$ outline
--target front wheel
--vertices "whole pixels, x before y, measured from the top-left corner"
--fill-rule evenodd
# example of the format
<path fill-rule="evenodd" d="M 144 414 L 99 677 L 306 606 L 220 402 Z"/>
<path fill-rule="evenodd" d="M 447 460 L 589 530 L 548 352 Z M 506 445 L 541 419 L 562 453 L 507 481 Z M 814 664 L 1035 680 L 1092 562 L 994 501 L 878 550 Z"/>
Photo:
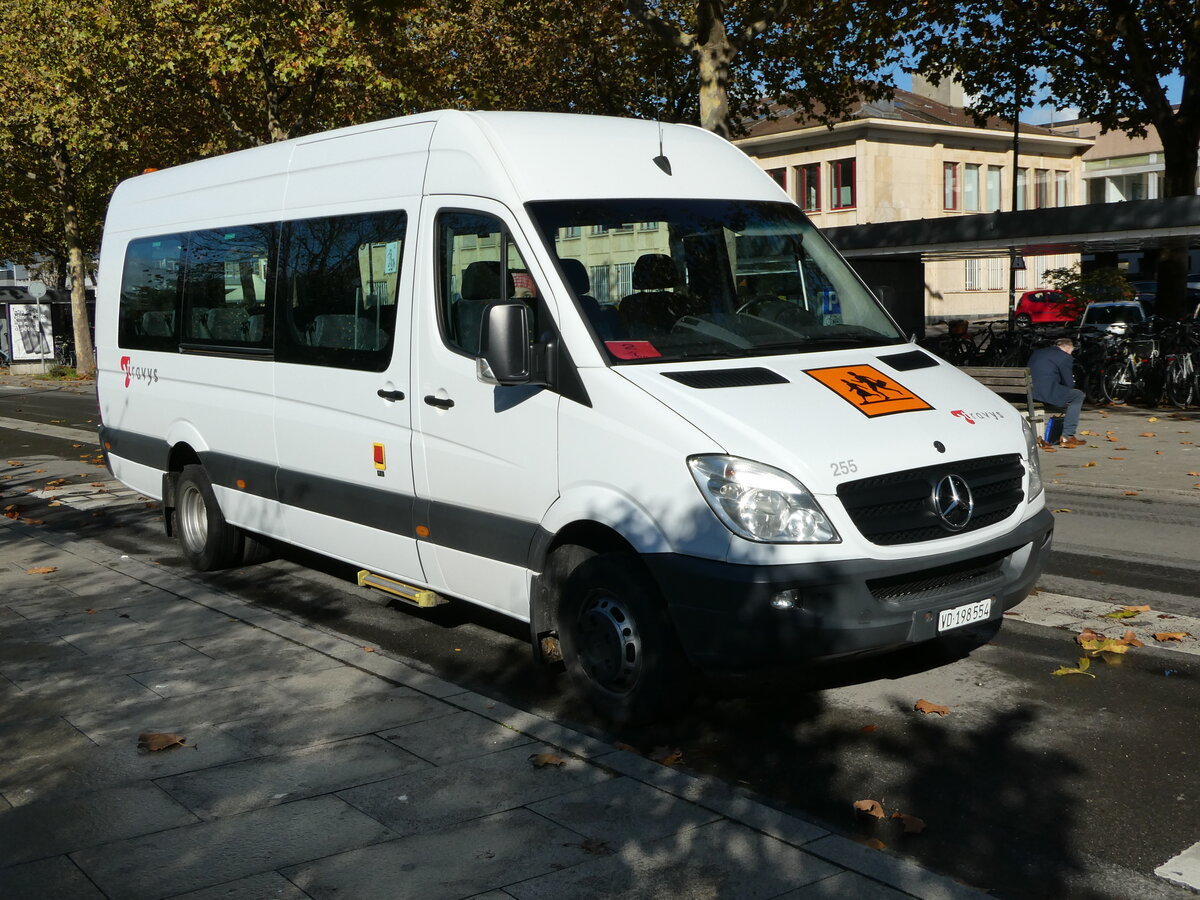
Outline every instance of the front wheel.
<path fill-rule="evenodd" d="M 1133 362 L 1129 360 L 1122 360 L 1105 369 L 1101 377 L 1101 387 L 1102 395 L 1107 402 L 1121 404 L 1128 402 L 1133 393 L 1135 385 L 1135 375 Z"/>
<path fill-rule="evenodd" d="M 228 524 L 221 512 L 209 479 L 201 465 L 190 465 L 184 467 L 178 478 L 175 495 L 175 527 L 183 555 L 192 567 L 200 571 L 209 571 L 239 564 L 242 560 L 244 536 L 240 529 Z"/>
<path fill-rule="evenodd" d="M 660 717 L 682 700 L 686 692 L 686 663 L 658 591 L 636 558 L 629 553 L 611 553 L 590 557 L 577 566 L 564 583 L 559 615 L 559 636 L 569 675 L 590 704 L 605 717 L 617 723 L 645 723 Z"/>
<path fill-rule="evenodd" d="M 1022 313 L 1016 315 L 1014 320 L 1016 325 L 1021 328 L 1029 328 L 1032 324 L 1032 320 L 1030 314 Z"/>

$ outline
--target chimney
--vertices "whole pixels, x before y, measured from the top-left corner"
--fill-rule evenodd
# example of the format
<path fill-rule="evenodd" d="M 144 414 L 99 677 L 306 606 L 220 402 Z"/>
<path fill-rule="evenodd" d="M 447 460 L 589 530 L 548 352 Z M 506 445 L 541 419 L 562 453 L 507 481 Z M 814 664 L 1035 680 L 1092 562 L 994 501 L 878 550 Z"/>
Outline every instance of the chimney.
<path fill-rule="evenodd" d="M 918 95 L 957 109 L 962 109 L 965 104 L 965 91 L 959 82 L 951 77 L 942 78 L 939 84 L 935 86 L 932 82 L 922 75 L 914 73 L 912 77 L 912 92 Z"/>

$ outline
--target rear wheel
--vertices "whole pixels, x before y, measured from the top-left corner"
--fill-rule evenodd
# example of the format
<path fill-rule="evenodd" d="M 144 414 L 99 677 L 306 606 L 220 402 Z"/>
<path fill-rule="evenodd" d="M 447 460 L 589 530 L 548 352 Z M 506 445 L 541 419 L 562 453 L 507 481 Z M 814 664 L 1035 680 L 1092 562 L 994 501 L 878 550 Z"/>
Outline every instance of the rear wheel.
<path fill-rule="evenodd" d="M 175 492 L 175 528 L 183 555 L 192 567 L 200 571 L 207 571 L 229 567 L 242 563 L 244 538 L 241 530 L 228 524 L 221 512 L 209 479 L 201 465 L 188 465 L 180 473 Z"/>
<path fill-rule="evenodd" d="M 610 553 L 591 557 L 578 565 L 565 582 L 559 612 L 559 636 L 567 669 L 575 685 L 598 712 L 614 722 L 629 723 L 648 722 L 660 717 L 682 700 L 686 692 L 686 664 L 658 591 L 634 555 L 627 553 Z"/>
<path fill-rule="evenodd" d="M 1017 326 L 1023 328 L 1029 328 L 1032 324 L 1032 320 L 1030 315 L 1026 313 L 1016 314 L 1014 321 Z"/>

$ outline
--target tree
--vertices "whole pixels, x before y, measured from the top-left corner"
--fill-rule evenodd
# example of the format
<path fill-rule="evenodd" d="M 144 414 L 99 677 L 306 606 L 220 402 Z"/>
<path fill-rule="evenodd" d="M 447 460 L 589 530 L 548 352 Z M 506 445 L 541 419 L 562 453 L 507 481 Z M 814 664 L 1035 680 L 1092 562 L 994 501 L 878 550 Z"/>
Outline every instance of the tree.
<path fill-rule="evenodd" d="M 1105 301 L 1118 301 L 1135 299 L 1136 291 L 1126 278 L 1115 268 L 1095 269 L 1084 274 L 1077 262 L 1072 266 L 1046 270 L 1044 277 L 1047 284 L 1087 303 Z"/>
<path fill-rule="evenodd" d="M 408 85 L 407 105 L 421 108 L 501 109 L 665 118 L 670 121 L 697 121 L 697 101 L 694 70 L 677 50 L 650 41 L 618 4 L 597 0 L 445 0 L 436 6 L 413 9 L 372 4 L 356 13 L 362 35 L 369 45 L 377 67 L 395 81 Z"/>
<path fill-rule="evenodd" d="M 957 76 L 968 92 L 977 95 L 976 111 L 1012 116 L 1014 94 L 1023 80 L 1044 91 L 1060 106 L 1078 108 L 1081 117 L 1097 121 L 1105 131 L 1118 130 L 1139 138 L 1152 126 L 1163 142 L 1165 167 L 1164 193 L 1168 198 L 1195 194 L 1200 130 L 1200 21 L 1195 0 L 943 0 L 927 0 L 923 19 L 912 32 L 914 45 L 922 48 L 914 67 L 936 77 Z M 1183 314 L 1187 260 L 1186 243 L 1163 250 L 1159 263 L 1159 310 L 1165 315 Z M 1183 78 L 1182 101 L 1177 107 L 1170 104 L 1162 79 L 1176 71 Z"/>
<path fill-rule="evenodd" d="M 741 121 L 750 116 L 777 115 L 781 108 L 798 118 L 815 118 L 830 125 L 858 99 L 876 99 L 890 94 L 890 87 L 873 76 L 881 69 L 899 59 L 901 47 L 896 39 L 908 17 L 880 0 L 813 0 L 800 6 L 788 0 L 745 2 L 719 0 L 665 0 L 655 3 L 627 0 L 626 8 L 662 42 L 688 54 L 697 69 L 701 126 L 728 138 L 741 129 Z"/>
<path fill-rule="evenodd" d="M 0 164 L 6 176 L 1 209 L 14 218 L 3 227 L 9 255 L 31 262 L 39 255 L 66 258 L 71 281 L 71 305 L 77 366 L 83 374 L 95 372 L 95 360 L 86 310 L 85 284 L 89 263 L 98 244 L 100 217 L 129 145 L 130 125 L 119 114 L 128 105 L 129 67 L 125 57 L 132 50 L 110 4 L 97 0 L 9 0 L 0 7 L 0 24 L 7 38 L 0 47 Z"/>
<path fill-rule="evenodd" d="M 154 47 L 152 66 L 163 83 L 200 108 L 196 113 L 209 122 L 209 134 L 192 149 L 196 156 L 268 143 L 367 120 L 394 105 L 403 97 L 404 87 L 381 75 L 373 64 L 367 41 L 357 29 L 353 4 L 331 0 L 203 0 L 182 4 L 173 0 L 151 0 L 142 18 L 140 31 L 147 47 Z"/>

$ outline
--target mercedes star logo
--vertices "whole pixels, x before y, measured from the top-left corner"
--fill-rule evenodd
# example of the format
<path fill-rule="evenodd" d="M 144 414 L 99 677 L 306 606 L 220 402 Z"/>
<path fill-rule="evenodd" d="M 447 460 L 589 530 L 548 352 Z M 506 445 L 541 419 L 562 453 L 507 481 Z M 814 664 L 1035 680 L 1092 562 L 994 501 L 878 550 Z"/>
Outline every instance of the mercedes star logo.
<path fill-rule="evenodd" d="M 933 509 L 945 527 L 953 531 L 960 531 L 970 522 L 974 509 L 974 500 L 968 484 L 962 476 L 955 474 L 948 474 L 938 481 L 933 492 L 932 498 Z"/>

